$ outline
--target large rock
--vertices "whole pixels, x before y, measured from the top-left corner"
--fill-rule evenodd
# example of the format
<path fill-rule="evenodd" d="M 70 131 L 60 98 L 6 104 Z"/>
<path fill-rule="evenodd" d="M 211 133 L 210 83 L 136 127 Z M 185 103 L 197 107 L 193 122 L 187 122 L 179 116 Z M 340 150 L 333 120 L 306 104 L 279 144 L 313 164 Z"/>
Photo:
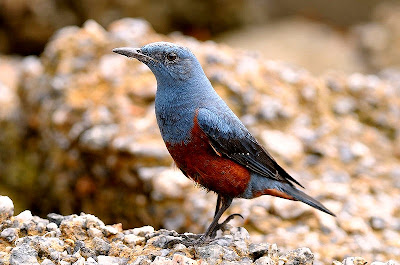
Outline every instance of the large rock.
<path fill-rule="evenodd" d="M 265 144 L 280 163 L 307 188 L 307 192 L 321 201 L 337 215 L 337 220 L 297 202 L 281 202 L 281 199 L 263 197 L 253 200 L 236 200 L 227 213 L 241 213 L 245 219 L 231 221 L 236 226 L 244 224 L 255 242 L 275 242 L 290 250 L 304 245 L 314 251 L 316 260 L 330 262 L 332 258 L 342 260 L 353 253 L 365 252 L 365 258 L 371 260 L 378 256 L 387 259 L 395 258 L 400 251 L 397 239 L 400 235 L 398 209 L 400 205 L 399 185 L 400 123 L 399 73 L 393 70 L 390 75 L 373 75 L 330 73 L 317 78 L 305 70 L 279 62 L 266 60 L 252 52 L 239 51 L 211 42 L 202 43 L 178 34 L 166 36 L 156 34 L 145 21 L 125 19 L 115 22 L 106 30 L 91 20 L 81 27 L 67 27 L 56 33 L 40 58 L 30 57 L 23 60 L 15 99 L 21 102 L 18 112 L 24 133 L 13 152 L 24 155 L 24 163 L 14 164 L 4 163 L 2 172 L 14 172 L 2 176 L 1 188 L 11 194 L 27 194 L 17 197 L 28 209 L 43 216 L 50 212 L 70 214 L 82 211 L 94 213 L 107 223 L 121 222 L 126 227 L 148 225 L 183 231 L 198 232 L 203 231 L 212 218 L 216 196 L 197 188 L 178 171 L 171 168 L 172 162 L 162 142 L 155 120 L 153 103 L 156 86 L 152 73 L 142 64 L 111 53 L 112 48 L 123 46 L 140 46 L 146 43 L 160 40 L 177 42 L 191 48 L 198 57 L 215 88 L 261 142 Z M 283 142 L 282 149 L 267 137 L 270 131 L 273 138 Z M 140 238 L 131 237 L 128 242 L 142 242 Z M 5 238 L 12 238 L 12 230 L 7 230 Z M 90 234 L 99 236 L 100 232 L 92 228 Z M 84 234 L 77 234 L 76 240 L 84 240 Z M 382 226 L 371 220 L 381 220 Z"/>

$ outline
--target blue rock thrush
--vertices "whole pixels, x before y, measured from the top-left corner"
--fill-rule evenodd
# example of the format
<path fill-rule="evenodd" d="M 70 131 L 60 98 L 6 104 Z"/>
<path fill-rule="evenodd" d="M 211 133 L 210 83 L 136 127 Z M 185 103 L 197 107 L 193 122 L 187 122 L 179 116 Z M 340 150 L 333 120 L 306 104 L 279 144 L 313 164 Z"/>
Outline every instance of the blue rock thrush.
<path fill-rule="evenodd" d="M 295 185 L 303 186 L 286 172 L 258 142 L 216 92 L 204 72 L 198 60 L 189 49 L 168 42 L 158 42 L 146 45 L 141 48 L 117 48 L 112 51 L 131 58 L 135 58 L 147 65 L 155 75 L 157 82 L 157 89 L 155 101 L 155 109 L 157 121 L 163 139 L 170 154 L 179 168 L 186 176 L 207 189 L 215 192 L 218 196 L 214 219 L 206 231 L 196 243 L 202 243 L 215 236 L 216 232 L 222 225 L 217 222 L 231 204 L 233 198 L 240 198 L 251 199 L 265 194 L 302 202 L 331 215 L 335 215 L 320 203 L 295 187 Z M 223 224 L 230 220 L 234 215 L 230 215 Z"/>

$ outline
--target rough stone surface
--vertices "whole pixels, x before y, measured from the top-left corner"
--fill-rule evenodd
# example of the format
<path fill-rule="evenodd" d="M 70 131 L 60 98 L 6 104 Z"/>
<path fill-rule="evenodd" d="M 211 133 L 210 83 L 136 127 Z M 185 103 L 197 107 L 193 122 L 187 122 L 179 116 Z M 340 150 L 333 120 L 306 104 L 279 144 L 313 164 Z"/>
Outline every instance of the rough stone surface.
<path fill-rule="evenodd" d="M 235 228 L 228 225 L 224 231 L 220 231 L 215 239 L 203 245 L 186 246 L 182 243 L 189 234 L 179 234 L 174 231 L 163 229 L 156 231 L 150 225 L 123 231 L 119 224 L 107 226 L 98 218 L 89 214 L 82 213 L 78 215 L 62 216 L 58 215 L 58 219 L 63 219 L 60 225 L 53 223 L 58 229 L 51 228 L 51 231 L 43 230 L 39 224 L 47 224 L 55 218 L 44 219 L 34 216 L 25 220 L 18 216 L 12 216 L 7 220 L 0 222 L 1 241 L 5 234 L 10 234 L 11 228 L 18 239 L 11 241 L 7 240 L 0 243 L 0 264 L 21 265 L 19 264 L 36 265 L 68 264 L 77 265 L 111 264 L 120 265 L 133 264 L 166 265 L 209 265 L 213 264 L 236 265 L 242 264 L 249 265 L 311 265 L 315 260 L 315 255 L 309 248 L 305 247 L 289 250 L 280 250 L 277 245 L 264 242 L 258 243 L 253 239 L 243 227 Z M 341 262 L 333 260 L 332 265 L 364 265 L 368 262 L 362 257 L 347 257 Z M 96 229 L 103 232 L 106 227 L 114 227 L 118 232 L 111 233 L 91 234 L 90 229 Z M 385 263 L 378 261 L 371 263 L 377 265 L 398 265 L 395 260 L 390 260 Z M 77 234 L 81 239 L 77 240 Z M 132 239 L 127 239 L 130 235 Z"/>

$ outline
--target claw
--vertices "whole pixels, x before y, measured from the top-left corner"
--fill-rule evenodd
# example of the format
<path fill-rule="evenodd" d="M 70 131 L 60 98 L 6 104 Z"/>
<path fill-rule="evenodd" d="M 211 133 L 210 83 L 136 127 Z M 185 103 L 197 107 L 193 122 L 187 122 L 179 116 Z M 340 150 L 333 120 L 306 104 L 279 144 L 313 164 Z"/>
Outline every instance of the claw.
<path fill-rule="evenodd" d="M 210 236 L 212 239 L 216 237 L 216 234 L 218 230 L 220 230 L 224 229 L 227 224 L 235 217 L 237 216 L 242 218 L 243 219 L 245 218 L 240 214 L 235 213 L 228 216 L 222 223 L 218 224 L 212 232 Z"/>
<path fill-rule="evenodd" d="M 200 246 L 210 242 L 211 240 L 211 238 L 206 238 L 203 233 L 202 235 L 194 235 L 190 236 L 186 235 L 182 235 L 183 239 L 183 240 L 178 243 L 185 245 L 187 247 L 189 247 Z"/>

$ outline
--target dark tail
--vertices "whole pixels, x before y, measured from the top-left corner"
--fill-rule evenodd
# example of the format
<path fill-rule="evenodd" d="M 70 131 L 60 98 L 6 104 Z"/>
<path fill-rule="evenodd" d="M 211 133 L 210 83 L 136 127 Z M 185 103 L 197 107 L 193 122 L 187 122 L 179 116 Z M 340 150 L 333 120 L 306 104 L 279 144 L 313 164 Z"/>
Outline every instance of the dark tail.
<path fill-rule="evenodd" d="M 285 185 L 283 188 L 285 193 L 289 194 L 291 196 L 295 199 L 299 201 L 303 202 L 319 210 L 336 217 L 336 215 L 334 214 L 323 205 L 319 202 L 313 198 L 301 191 L 290 185 Z"/>

